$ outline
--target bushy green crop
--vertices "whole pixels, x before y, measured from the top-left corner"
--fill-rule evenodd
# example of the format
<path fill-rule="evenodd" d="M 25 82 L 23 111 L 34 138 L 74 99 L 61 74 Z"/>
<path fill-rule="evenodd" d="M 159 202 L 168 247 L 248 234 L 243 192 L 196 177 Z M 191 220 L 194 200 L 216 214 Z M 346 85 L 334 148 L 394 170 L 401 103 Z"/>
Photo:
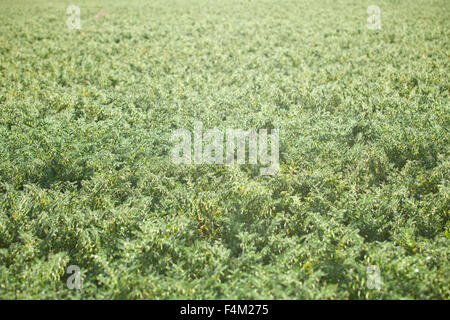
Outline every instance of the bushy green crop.
<path fill-rule="evenodd" d="M 0 4 L 0 293 L 1 299 L 104 299 L 254 299 L 450 299 L 449 140 L 450 115 L 449 111 L 450 7 L 447 0 L 365 1 L 186 0 L 38 1 L 3 0 Z M 195 121 L 202 121 L 204 128 L 280 129 L 280 172 L 273 176 L 261 176 L 256 165 L 175 165 L 170 159 L 171 133 L 178 128 L 192 129 Z M 382 30 L 368 30 L 366 8 L 373 3 L 382 9 Z M 68 30 L 66 8 L 70 3 L 81 7 L 81 30 Z M 68 265 L 81 267 L 82 290 L 67 289 Z M 379 268 L 382 283 L 379 290 L 370 288 L 367 266 Z M 101 9 L 108 13 L 95 17 Z"/>

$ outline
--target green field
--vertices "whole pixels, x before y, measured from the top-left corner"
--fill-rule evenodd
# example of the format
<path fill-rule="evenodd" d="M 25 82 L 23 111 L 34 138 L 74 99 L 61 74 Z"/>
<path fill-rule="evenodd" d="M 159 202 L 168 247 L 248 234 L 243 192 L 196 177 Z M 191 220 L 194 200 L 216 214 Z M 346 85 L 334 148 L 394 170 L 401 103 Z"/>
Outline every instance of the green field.
<path fill-rule="evenodd" d="M 38 1 L 4 0 L 0 1 L 0 299 L 418 299 L 450 299 L 450 133 L 450 38 L 450 2 L 446 0 L 298 0 L 243 0 L 217 1 L 195 0 Z M 177 165 L 171 161 L 171 133 L 178 128 L 192 129 L 197 120 L 206 128 L 279 129 L 280 172 L 272 176 L 260 175 L 259 165 Z M 81 8 L 81 30 L 68 30 L 66 9 L 71 3 Z M 366 24 L 370 4 L 381 7 L 382 30 L 370 30 Z M 81 290 L 67 288 L 68 265 L 80 266 Z M 373 287 L 375 273 L 367 272 L 373 265 L 379 272 L 378 289 Z"/>

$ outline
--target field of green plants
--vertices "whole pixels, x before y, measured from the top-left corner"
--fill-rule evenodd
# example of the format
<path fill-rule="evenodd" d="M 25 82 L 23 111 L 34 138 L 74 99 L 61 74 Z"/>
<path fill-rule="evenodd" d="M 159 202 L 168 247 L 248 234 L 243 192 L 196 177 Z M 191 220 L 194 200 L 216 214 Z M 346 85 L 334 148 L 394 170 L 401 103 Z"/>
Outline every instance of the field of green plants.
<path fill-rule="evenodd" d="M 450 81 L 450 2 L 446 0 L 231 0 L 227 1 L 187 0 L 82 0 L 46 1 L 2 0 L 0 4 L 0 299 L 450 299 L 450 151 Z M 279 129 L 280 172 L 272 176 L 260 176 L 259 165 L 175 165 L 170 158 L 172 132 L 181 127 L 191 131 L 196 120 L 206 128 Z M 81 8 L 81 29 L 68 30 L 66 8 L 72 4 Z M 370 4 L 381 7 L 382 30 L 371 30 L 366 26 Z M 69 265 L 80 267 L 81 290 L 67 288 Z M 377 287 L 372 286 L 376 275 L 368 270 L 378 269 Z"/>

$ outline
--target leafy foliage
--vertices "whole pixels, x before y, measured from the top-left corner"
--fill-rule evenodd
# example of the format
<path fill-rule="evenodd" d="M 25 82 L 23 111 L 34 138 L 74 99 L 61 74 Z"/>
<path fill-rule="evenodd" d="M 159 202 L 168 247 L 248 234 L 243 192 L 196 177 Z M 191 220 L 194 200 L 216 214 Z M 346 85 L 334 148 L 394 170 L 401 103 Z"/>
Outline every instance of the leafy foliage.
<path fill-rule="evenodd" d="M 397 298 L 446 299 L 450 298 L 449 145 L 449 1 L 439 0 L 376 1 L 382 10 L 382 31 L 368 30 L 365 25 L 368 2 L 354 1 L 185 1 L 80 1 L 82 30 L 68 30 L 65 25 L 67 1 L 6 1 L 0 3 L 0 299 L 30 298 L 227 299 L 362 299 Z M 194 121 L 202 121 L 206 128 L 280 129 L 280 173 L 274 176 L 261 176 L 255 166 L 175 165 L 170 161 L 170 133 L 177 128 L 192 129 Z M 70 265 L 81 266 L 83 290 L 67 290 L 65 269 Z M 368 289 L 366 268 L 372 264 L 380 268 L 383 285 L 380 290 Z M 107 16 L 95 17 L 100 10 L 107 10 Z"/>

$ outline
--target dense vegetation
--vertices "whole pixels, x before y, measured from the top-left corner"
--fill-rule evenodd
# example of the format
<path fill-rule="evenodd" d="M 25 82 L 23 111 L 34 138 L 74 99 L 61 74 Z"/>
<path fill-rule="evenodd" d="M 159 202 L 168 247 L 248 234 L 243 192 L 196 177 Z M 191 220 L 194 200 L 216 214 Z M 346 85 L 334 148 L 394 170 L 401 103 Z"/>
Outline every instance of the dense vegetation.
<path fill-rule="evenodd" d="M 76 298 L 179 299 L 189 298 L 348 299 L 410 298 L 445 299 L 450 298 L 449 145 L 450 2 L 445 0 L 365 1 L 194 0 L 40 1 L 2 0 L 0 10 L 0 299 Z M 280 129 L 280 172 L 273 176 L 261 176 L 257 165 L 176 165 L 170 160 L 171 134 L 177 127 L 191 130 L 195 121 L 201 121 L 205 128 Z M 366 8 L 374 3 L 382 9 L 382 30 L 368 30 Z M 68 30 L 66 8 L 70 3 L 81 7 L 81 30 Z M 66 285 L 68 265 L 81 267 L 82 290 L 69 290 Z M 378 266 L 382 283 L 380 290 L 369 288 L 367 266 Z M 95 17 L 101 9 L 108 13 Z"/>

